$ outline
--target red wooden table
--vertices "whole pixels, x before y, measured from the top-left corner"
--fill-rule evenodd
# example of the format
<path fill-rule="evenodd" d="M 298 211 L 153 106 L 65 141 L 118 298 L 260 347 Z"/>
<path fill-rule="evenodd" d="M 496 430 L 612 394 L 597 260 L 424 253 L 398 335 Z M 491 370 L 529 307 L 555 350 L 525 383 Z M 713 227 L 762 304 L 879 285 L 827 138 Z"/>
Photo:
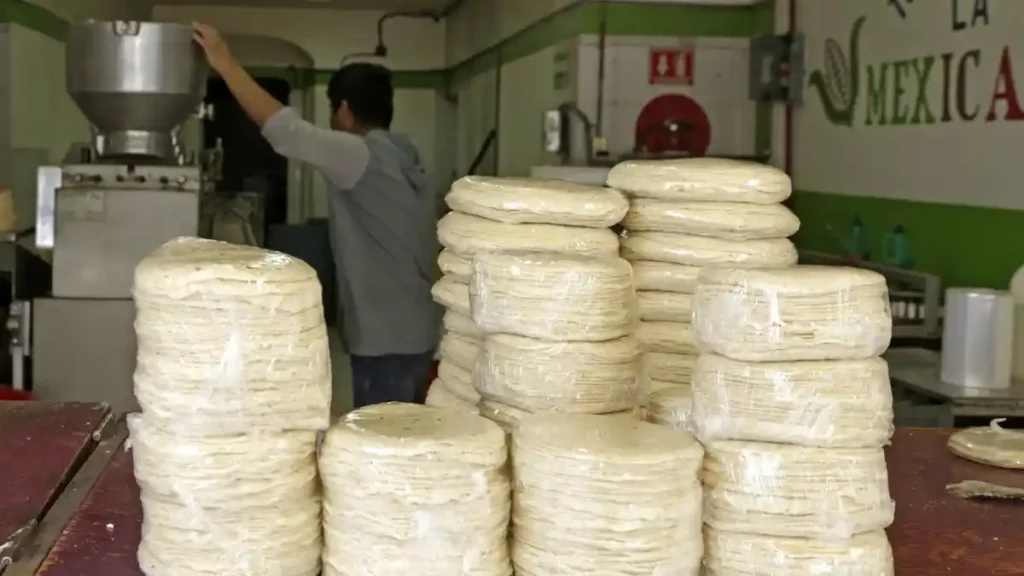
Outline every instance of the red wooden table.
<path fill-rule="evenodd" d="M 979 480 L 997 484 L 1024 488 L 1024 471 L 1011 471 L 981 465 L 953 456 L 945 446 L 952 429 L 899 429 L 887 454 L 891 493 L 896 503 L 896 521 L 888 531 L 894 551 L 897 576 L 1024 576 L 1024 502 L 989 500 L 967 500 L 947 494 L 944 486 L 966 480 Z"/>
<path fill-rule="evenodd" d="M 0 566 L 18 556 L 23 545 L 32 535 L 40 521 L 95 445 L 94 435 L 107 420 L 110 412 L 106 405 L 70 403 L 0 402 Z"/>
<path fill-rule="evenodd" d="M 894 549 L 897 576 L 999 576 L 1024 575 L 1024 503 L 964 500 L 945 493 L 945 485 L 959 481 L 971 479 L 1024 487 L 1024 473 L 998 470 L 959 459 L 948 452 L 945 443 L 952 429 L 899 429 L 887 454 L 892 494 L 897 504 L 896 522 L 888 531 Z M 36 576 L 141 576 L 134 554 L 140 538 L 141 514 L 137 487 L 132 474 L 130 453 L 114 446 L 112 459 L 53 546 Z"/>

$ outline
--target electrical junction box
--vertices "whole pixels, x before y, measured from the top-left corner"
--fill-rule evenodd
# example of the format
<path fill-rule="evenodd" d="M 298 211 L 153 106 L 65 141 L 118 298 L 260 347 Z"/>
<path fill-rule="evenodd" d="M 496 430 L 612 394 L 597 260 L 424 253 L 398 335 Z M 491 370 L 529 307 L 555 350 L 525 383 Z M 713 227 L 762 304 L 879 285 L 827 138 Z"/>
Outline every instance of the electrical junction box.
<path fill-rule="evenodd" d="M 750 99 L 760 102 L 782 102 L 797 104 L 802 102 L 805 71 L 804 64 L 804 54 L 805 40 L 803 35 L 794 34 L 766 35 L 753 37 L 750 46 L 749 75 Z"/>

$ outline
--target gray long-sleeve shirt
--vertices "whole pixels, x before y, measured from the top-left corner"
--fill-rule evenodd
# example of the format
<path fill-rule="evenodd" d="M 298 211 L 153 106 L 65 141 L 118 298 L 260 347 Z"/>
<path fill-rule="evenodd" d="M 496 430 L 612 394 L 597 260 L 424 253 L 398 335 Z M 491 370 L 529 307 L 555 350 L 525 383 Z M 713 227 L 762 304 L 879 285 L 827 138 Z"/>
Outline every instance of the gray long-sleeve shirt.
<path fill-rule="evenodd" d="M 406 137 L 383 130 L 374 130 L 363 136 L 319 128 L 304 120 L 292 109 L 284 108 L 265 123 L 261 132 L 275 150 L 284 157 L 311 164 L 326 178 L 331 241 L 337 275 L 344 336 L 351 354 L 365 356 L 425 353 L 436 347 L 439 334 L 440 309 L 432 300 L 430 292 L 434 277 L 434 264 L 438 249 L 436 237 L 436 201 L 415 147 Z"/>

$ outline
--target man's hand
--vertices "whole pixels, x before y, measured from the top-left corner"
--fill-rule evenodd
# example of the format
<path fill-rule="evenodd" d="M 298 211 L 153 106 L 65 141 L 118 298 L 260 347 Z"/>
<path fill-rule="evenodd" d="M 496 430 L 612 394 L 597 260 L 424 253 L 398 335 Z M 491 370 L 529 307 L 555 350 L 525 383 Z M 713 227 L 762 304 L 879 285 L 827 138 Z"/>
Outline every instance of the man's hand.
<path fill-rule="evenodd" d="M 197 43 L 201 46 L 212 69 L 223 75 L 226 69 L 232 65 L 234 61 L 227 44 L 223 39 L 217 30 L 207 25 L 197 22 L 193 22 L 192 25 L 195 31 L 193 37 Z"/>

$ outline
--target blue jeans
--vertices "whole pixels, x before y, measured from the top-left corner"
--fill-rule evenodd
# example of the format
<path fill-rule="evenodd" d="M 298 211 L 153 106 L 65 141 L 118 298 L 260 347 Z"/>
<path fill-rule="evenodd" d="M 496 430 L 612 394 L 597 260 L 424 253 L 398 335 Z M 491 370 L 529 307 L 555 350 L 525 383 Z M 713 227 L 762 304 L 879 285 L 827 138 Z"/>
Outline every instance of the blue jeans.
<path fill-rule="evenodd" d="M 411 355 L 351 356 L 351 364 L 353 379 L 353 407 L 358 408 L 369 405 L 390 402 L 423 403 L 425 398 L 426 381 L 431 365 L 434 360 L 434 350 L 426 353 Z"/>

